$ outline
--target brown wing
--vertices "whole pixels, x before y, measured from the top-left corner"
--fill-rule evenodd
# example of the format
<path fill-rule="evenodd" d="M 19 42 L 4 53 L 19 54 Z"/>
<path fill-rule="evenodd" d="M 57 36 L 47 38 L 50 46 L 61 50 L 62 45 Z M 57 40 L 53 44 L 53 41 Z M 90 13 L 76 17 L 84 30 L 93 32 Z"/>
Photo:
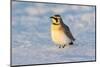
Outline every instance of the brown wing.
<path fill-rule="evenodd" d="M 65 34 L 72 40 L 74 41 L 75 39 L 72 34 L 68 26 L 64 24 L 63 25 Z"/>

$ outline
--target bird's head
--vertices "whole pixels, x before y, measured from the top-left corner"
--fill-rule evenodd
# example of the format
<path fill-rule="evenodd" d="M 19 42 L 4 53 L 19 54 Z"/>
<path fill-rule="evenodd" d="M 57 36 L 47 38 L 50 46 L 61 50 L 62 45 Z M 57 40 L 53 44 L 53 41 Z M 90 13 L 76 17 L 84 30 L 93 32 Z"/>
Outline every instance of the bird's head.
<path fill-rule="evenodd" d="M 50 17 L 52 21 L 52 24 L 57 25 L 61 24 L 60 23 L 61 17 L 60 15 L 55 15 Z"/>

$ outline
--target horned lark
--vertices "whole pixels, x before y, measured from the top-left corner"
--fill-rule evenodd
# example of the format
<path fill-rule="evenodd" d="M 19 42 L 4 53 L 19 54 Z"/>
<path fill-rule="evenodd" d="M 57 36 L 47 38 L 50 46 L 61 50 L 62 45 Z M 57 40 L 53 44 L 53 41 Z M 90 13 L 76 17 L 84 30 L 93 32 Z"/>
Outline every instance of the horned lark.
<path fill-rule="evenodd" d="M 72 45 L 74 40 L 75 40 L 75 39 L 71 33 L 71 32 L 68 26 L 64 24 L 62 19 L 60 15 L 55 15 L 50 17 L 52 21 L 51 28 L 51 35 L 52 39 L 55 44 L 59 45 L 59 48 L 63 48 L 68 45 Z"/>

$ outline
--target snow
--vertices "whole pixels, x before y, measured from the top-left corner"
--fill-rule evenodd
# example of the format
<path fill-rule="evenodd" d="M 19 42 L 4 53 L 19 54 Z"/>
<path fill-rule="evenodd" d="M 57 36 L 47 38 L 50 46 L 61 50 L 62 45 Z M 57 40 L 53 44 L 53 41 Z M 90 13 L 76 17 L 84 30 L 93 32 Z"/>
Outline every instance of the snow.
<path fill-rule="evenodd" d="M 75 44 L 71 46 L 67 46 L 64 48 L 60 48 L 54 44 L 48 44 L 50 43 L 46 44 L 42 44 L 40 43 L 39 45 L 35 44 L 20 44 L 20 46 L 15 48 L 12 48 L 12 64 L 15 65 L 19 65 L 34 64 L 39 64 L 52 63 L 65 62 L 69 62 L 84 61 L 91 61 L 95 60 L 95 46 L 92 44 L 96 44 L 92 42 L 91 43 L 85 42 L 82 43 L 75 43 Z M 40 46 L 41 45 L 43 46 Z"/>

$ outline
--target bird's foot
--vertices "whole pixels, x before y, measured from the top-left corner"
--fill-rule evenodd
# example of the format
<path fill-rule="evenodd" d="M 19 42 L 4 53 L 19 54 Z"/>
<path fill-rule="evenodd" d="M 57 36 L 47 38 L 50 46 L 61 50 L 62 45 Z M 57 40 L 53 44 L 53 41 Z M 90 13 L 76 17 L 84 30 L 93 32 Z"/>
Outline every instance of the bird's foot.
<path fill-rule="evenodd" d="M 65 48 L 66 45 L 60 45 L 59 48 Z"/>
<path fill-rule="evenodd" d="M 61 48 L 61 45 L 58 47 Z"/>
<path fill-rule="evenodd" d="M 63 49 L 66 45 L 65 44 L 62 46 Z"/>

